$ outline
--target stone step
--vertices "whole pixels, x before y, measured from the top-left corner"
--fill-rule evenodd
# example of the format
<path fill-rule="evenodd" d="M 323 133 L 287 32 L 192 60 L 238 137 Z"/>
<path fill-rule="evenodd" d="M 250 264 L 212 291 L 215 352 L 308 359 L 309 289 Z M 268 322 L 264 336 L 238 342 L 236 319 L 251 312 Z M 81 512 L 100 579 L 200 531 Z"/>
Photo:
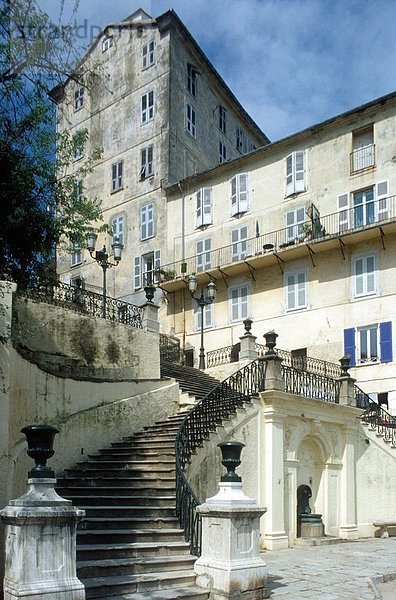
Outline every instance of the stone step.
<path fill-rule="evenodd" d="M 124 558 L 134 558 L 148 556 L 164 556 L 184 554 L 189 553 L 189 545 L 184 539 L 181 541 L 170 541 L 166 540 L 158 542 L 111 543 L 106 545 L 100 544 L 78 544 L 76 550 L 77 560 L 94 560 Z"/>
<path fill-rule="evenodd" d="M 111 448 L 99 450 L 99 454 L 89 454 L 88 456 L 90 460 L 113 460 L 114 458 L 119 460 L 124 459 L 141 460 L 146 458 L 152 460 L 156 459 L 160 460 L 167 459 L 174 459 L 174 443 L 171 448 L 167 449 L 167 448 L 162 449 L 158 448 L 148 448 L 140 447 L 142 448 L 127 447 Z"/>
<path fill-rule="evenodd" d="M 108 518 L 104 517 L 86 516 L 78 527 L 78 531 L 88 530 L 92 531 L 97 529 L 101 530 L 105 530 L 109 529 L 113 530 L 124 529 L 132 530 L 137 529 L 166 529 L 177 528 L 179 523 L 177 518 L 175 516 L 167 517 L 147 517 L 143 516 L 129 517 L 128 516 L 122 517 L 120 516 Z"/>
<path fill-rule="evenodd" d="M 133 575 L 143 573 L 182 571 L 193 569 L 196 558 L 187 554 L 185 555 L 179 555 L 159 556 L 135 558 L 111 558 L 96 560 L 78 561 L 77 565 L 78 573 L 78 578 L 83 579 L 97 577 L 128 574 L 126 575 Z"/>
<path fill-rule="evenodd" d="M 101 544 L 122 543 L 147 542 L 167 542 L 171 541 L 175 542 L 180 541 L 184 541 L 184 530 L 173 528 L 169 529 L 165 528 L 155 529 L 150 528 L 144 529 L 95 529 L 91 530 L 77 528 L 77 544 Z"/>
<path fill-rule="evenodd" d="M 175 442 L 175 438 L 173 438 L 168 441 L 161 441 L 157 442 L 153 441 L 149 441 L 141 438 L 137 440 L 125 440 L 117 442 L 113 442 L 111 445 L 112 448 L 133 449 L 139 450 L 142 449 L 161 451 L 162 450 L 169 450 L 170 452 L 174 451 Z"/>
<path fill-rule="evenodd" d="M 164 506 L 136 505 L 115 505 L 92 505 L 89 498 L 85 504 L 78 504 L 79 507 L 84 509 L 88 519 L 92 517 L 97 518 L 102 517 L 113 518 L 122 517 L 126 518 L 135 517 L 139 518 L 143 517 L 148 518 L 175 518 L 175 506 L 173 505 Z"/>
<path fill-rule="evenodd" d="M 133 594 L 140 592 L 144 592 L 173 587 L 184 587 L 195 584 L 195 574 L 193 570 L 180 573 L 173 572 L 167 573 L 155 573 L 131 575 L 124 575 L 117 577 L 106 577 L 90 578 L 81 581 L 85 585 L 86 599 L 88 600 L 96 598 L 108 598 L 116 595 L 128 593 Z"/>
<path fill-rule="evenodd" d="M 131 594 L 124 594 L 121 596 L 113 596 L 111 600 L 207 600 L 209 597 L 209 591 L 196 586 L 192 586 L 187 588 L 169 588 L 165 590 L 157 590 Z"/>
<path fill-rule="evenodd" d="M 78 461 L 76 464 L 76 469 L 96 469 L 100 468 L 107 469 L 143 471 L 146 470 L 158 472 L 163 470 L 166 471 L 175 467 L 175 460 L 170 459 L 164 460 L 154 461 L 150 459 L 142 461 L 134 460 L 115 460 L 100 460 Z"/>
<path fill-rule="evenodd" d="M 117 479 L 117 486 L 112 478 L 103 479 L 73 478 L 59 480 L 57 488 L 59 494 L 66 493 L 70 490 L 72 494 L 77 490 L 82 494 L 94 494 L 99 493 L 103 495 L 152 495 L 175 492 L 175 480 L 156 478 L 151 481 L 146 478 L 145 480 L 134 480 L 128 479 L 124 481 Z"/>
<path fill-rule="evenodd" d="M 134 443 L 140 440 L 146 442 L 159 442 L 166 441 L 170 442 L 175 440 L 176 432 L 172 434 L 165 431 L 161 432 L 149 432 L 143 431 L 138 433 L 137 433 L 130 437 L 124 437 L 123 440 L 126 441 L 133 441 Z"/>
<path fill-rule="evenodd" d="M 134 495 L 123 496 L 80 494 L 78 490 L 73 494 L 67 489 L 67 498 L 71 500 L 74 505 L 85 509 L 88 507 L 109 508 L 113 506 L 121 510 L 127 507 L 136 510 L 148 509 L 171 508 L 174 512 L 175 508 L 175 495 L 159 496 L 155 495 L 147 496 L 132 496 Z"/>
<path fill-rule="evenodd" d="M 145 482 L 158 483 L 159 486 L 162 483 L 175 481 L 175 470 L 163 471 L 159 474 L 153 473 L 145 473 L 143 476 L 141 472 L 135 471 L 127 471 L 123 470 L 117 471 L 106 471 L 99 469 L 87 469 L 83 471 L 76 469 L 65 470 L 65 481 L 73 482 L 74 480 L 79 482 L 88 481 L 87 485 L 100 485 L 100 482 L 108 483 L 112 481 L 118 486 L 127 485 L 139 487 L 144 486 Z"/>

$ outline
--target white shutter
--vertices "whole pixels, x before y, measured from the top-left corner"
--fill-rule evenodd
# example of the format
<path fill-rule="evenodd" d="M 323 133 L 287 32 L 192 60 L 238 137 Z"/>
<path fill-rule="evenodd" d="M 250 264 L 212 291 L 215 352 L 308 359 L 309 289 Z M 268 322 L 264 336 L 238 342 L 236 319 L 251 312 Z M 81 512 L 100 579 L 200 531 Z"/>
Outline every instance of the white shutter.
<path fill-rule="evenodd" d="M 238 213 L 237 191 L 237 176 L 236 176 L 232 178 L 231 183 L 231 216 L 233 216 Z"/>
<path fill-rule="evenodd" d="M 350 228 L 350 224 L 349 219 L 350 219 L 349 200 L 349 193 L 345 193 L 338 196 L 338 202 L 339 224 L 339 232 L 345 231 Z"/>
<path fill-rule="evenodd" d="M 203 212 L 203 224 L 211 224 L 212 222 L 212 188 L 203 188 L 203 204 L 202 208 Z"/>
<path fill-rule="evenodd" d="M 152 203 L 147 206 L 147 237 L 153 237 L 154 235 L 154 206 Z"/>
<path fill-rule="evenodd" d="M 290 195 L 290 194 L 294 193 L 293 167 L 293 154 L 288 155 L 286 158 L 286 196 Z"/>
<path fill-rule="evenodd" d="M 388 195 L 388 181 L 384 181 L 376 184 L 377 214 L 377 221 L 385 220 L 389 218 L 389 209 L 388 202 L 389 204 Z"/>
<path fill-rule="evenodd" d="M 294 153 L 294 174 L 295 180 L 294 191 L 296 192 L 305 191 L 305 151 L 298 151 Z"/>
<path fill-rule="evenodd" d="M 147 239 L 148 235 L 147 234 L 147 206 L 143 206 L 141 209 L 141 240 L 143 240 Z"/>
<path fill-rule="evenodd" d="M 199 227 L 203 225 L 203 207 L 202 194 L 202 190 L 199 190 L 196 195 L 196 227 Z"/>
<path fill-rule="evenodd" d="M 137 255 L 134 259 L 134 289 L 136 290 L 140 288 L 141 288 L 141 257 Z"/>
<path fill-rule="evenodd" d="M 238 213 L 245 212 L 249 209 L 249 201 L 248 178 L 248 174 L 240 174 L 236 177 L 238 177 L 238 189 L 239 187 L 238 194 Z"/>
<path fill-rule="evenodd" d="M 161 250 L 159 249 L 154 251 L 154 270 L 160 269 L 161 263 Z"/>
<path fill-rule="evenodd" d="M 355 296 L 359 296 L 364 294 L 364 268 L 363 259 L 361 258 L 356 260 L 355 261 Z"/>
<path fill-rule="evenodd" d="M 376 291 L 376 285 L 375 262 L 375 256 L 368 256 L 365 261 L 366 265 L 366 275 L 367 279 L 366 280 L 367 290 L 366 290 L 368 294 L 375 293 Z"/>

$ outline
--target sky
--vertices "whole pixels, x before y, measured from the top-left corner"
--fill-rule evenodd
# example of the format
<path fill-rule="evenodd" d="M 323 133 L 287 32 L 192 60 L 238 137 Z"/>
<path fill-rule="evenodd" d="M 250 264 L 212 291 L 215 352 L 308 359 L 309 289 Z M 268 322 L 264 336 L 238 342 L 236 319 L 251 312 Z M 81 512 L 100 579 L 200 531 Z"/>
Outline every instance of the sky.
<path fill-rule="evenodd" d="M 396 90 L 396 2 L 392 0 L 142 0 L 80 0 L 75 17 L 81 43 L 87 45 L 100 29 L 109 23 L 123 19 L 140 7 L 155 17 L 173 8 L 240 102 L 272 142 Z M 37 4 L 56 21 L 64 4 L 62 23 L 67 24 L 74 0 L 37 0 Z"/>

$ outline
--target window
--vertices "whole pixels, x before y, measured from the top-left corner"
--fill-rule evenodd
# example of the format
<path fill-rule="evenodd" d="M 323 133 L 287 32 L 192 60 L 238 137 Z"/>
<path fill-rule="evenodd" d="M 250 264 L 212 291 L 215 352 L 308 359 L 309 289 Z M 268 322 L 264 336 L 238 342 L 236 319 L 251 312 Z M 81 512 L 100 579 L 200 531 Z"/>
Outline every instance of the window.
<path fill-rule="evenodd" d="M 141 119 L 142 125 L 154 119 L 154 91 L 150 91 L 142 96 L 141 103 Z"/>
<path fill-rule="evenodd" d="M 187 88 L 189 92 L 192 96 L 196 97 L 197 91 L 197 71 L 196 69 L 193 65 L 189 64 L 187 66 Z"/>
<path fill-rule="evenodd" d="M 111 191 L 114 192 L 119 190 L 122 189 L 123 166 L 123 161 L 119 161 L 119 162 L 113 164 L 112 167 L 112 176 Z"/>
<path fill-rule="evenodd" d="M 382 181 L 371 187 L 351 194 L 345 193 L 338 196 L 338 216 L 339 232 L 345 231 L 353 227 L 360 227 L 371 224 L 375 222 L 385 220 L 389 218 L 389 204 L 388 181 Z"/>
<path fill-rule="evenodd" d="M 153 161 L 153 145 L 152 145 L 142 148 L 141 153 L 141 164 L 140 175 L 141 179 L 152 176 L 154 172 Z"/>
<path fill-rule="evenodd" d="M 84 105 L 84 95 L 85 91 L 84 87 L 79 87 L 75 89 L 74 98 L 74 110 L 77 111 L 81 109 Z"/>
<path fill-rule="evenodd" d="M 223 106 L 219 105 L 219 128 L 225 135 L 226 131 L 226 122 L 227 112 L 225 108 Z"/>
<path fill-rule="evenodd" d="M 229 292 L 230 314 L 230 318 L 231 322 L 240 321 L 247 318 L 249 314 L 249 296 L 250 292 L 249 285 L 246 284 L 238 287 L 231 288 Z"/>
<path fill-rule="evenodd" d="M 155 57 L 154 48 L 155 48 L 154 41 L 152 41 L 142 47 L 142 69 L 145 69 L 153 65 L 155 61 Z"/>
<path fill-rule="evenodd" d="M 82 262 L 82 251 L 79 245 L 75 243 L 74 242 L 72 246 L 71 257 L 71 266 L 75 266 L 81 264 Z"/>
<path fill-rule="evenodd" d="M 305 218 L 305 210 L 303 206 L 292 211 L 286 212 L 286 240 L 288 241 L 293 240 L 304 234 L 302 228 Z"/>
<path fill-rule="evenodd" d="M 111 220 L 111 224 L 113 233 L 113 243 L 115 238 L 118 238 L 119 242 L 123 245 L 124 245 L 124 216 L 122 215 L 120 216 L 115 217 Z"/>
<path fill-rule="evenodd" d="M 83 180 L 81 179 L 77 180 L 76 180 L 74 185 L 75 193 L 75 198 L 77 202 L 82 202 L 84 197 Z"/>
<path fill-rule="evenodd" d="M 219 144 L 219 162 L 220 164 L 227 161 L 227 150 L 225 145 L 220 141 Z"/>
<path fill-rule="evenodd" d="M 236 127 L 236 147 L 239 152 L 243 154 L 247 153 L 255 149 L 256 147 L 240 128 Z"/>
<path fill-rule="evenodd" d="M 155 282 L 155 271 L 160 270 L 161 260 L 161 254 L 159 249 L 140 256 L 136 256 L 134 259 L 134 289 L 136 290 L 147 285 Z"/>
<path fill-rule="evenodd" d="M 204 318 L 203 327 L 205 329 L 212 328 L 214 321 L 214 303 L 209 303 L 204 307 L 203 312 L 203 320 Z M 196 331 L 201 331 L 201 324 L 202 312 L 200 307 L 195 303 L 194 309 L 194 313 L 195 327 Z"/>
<path fill-rule="evenodd" d="M 247 173 L 243 173 L 237 175 L 232 178 L 231 183 L 231 216 L 233 216 L 245 212 L 249 209 L 249 177 Z"/>
<path fill-rule="evenodd" d="M 102 52 L 104 52 L 106 51 L 113 46 L 113 36 L 106 36 L 102 41 Z"/>
<path fill-rule="evenodd" d="M 372 324 L 368 326 L 344 329 L 344 352 L 351 357 L 351 366 L 381 362 L 382 363 L 392 362 L 392 322 L 385 322 L 377 324 Z"/>
<path fill-rule="evenodd" d="M 199 227 L 213 223 L 212 212 L 212 188 L 205 187 L 197 191 L 196 197 L 196 227 Z"/>
<path fill-rule="evenodd" d="M 376 261 L 376 255 L 365 255 L 359 257 L 353 258 L 352 263 L 353 289 L 353 296 L 356 298 L 373 294 L 376 294 L 377 290 Z"/>
<path fill-rule="evenodd" d="M 296 151 L 286 157 L 286 190 L 285 195 L 288 196 L 305 190 L 306 185 L 305 180 L 305 151 Z"/>
<path fill-rule="evenodd" d="M 158 251 L 148 253 L 144 255 L 140 256 L 136 256 L 134 260 L 134 290 L 138 289 L 154 282 L 154 271 L 160 268 L 160 250 L 156 250 Z"/>
<path fill-rule="evenodd" d="M 187 104 L 186 109 L 186 129 L 191 136 L 195 138 L 196 138 L 196 113 L 194 108 L 189 104 Z"/>
<path fill-rule="evenodd" d="M 306 271 L 302 271 L 286 274 L 285 275 L 286 306 L 286 310 L 289 311 L 307 308 L 307 275 Z"/>
<path fill-rule="evenodd" d="M 372 125 L 369 127 L 352 133 L 352 142 L 351 165 L 351 173 L 366 169 L 374 165 L 375 163 L 373 128 Z"/>
<path fill-rule="evenodd" d="M 231 231 L 232 251 L 232 261 L 242 260 L 246 257 L 247 253 L 247 238 L 248 234 L 247 225 L 242 227 Z"/>
<path fill-rule="evenodd" d="M 203 240 L 198 241 L 196 245 L 196 271 L 201 272 L 211 268 L 211 240 L 212 239 L 208 238 Z"/>
<path fill-rule="evenodd" d="M 152 202 L 141 207 L 140 218 L 140 224 L 141 240 L 145 240 L 154 236 L 154 205 Z"/>

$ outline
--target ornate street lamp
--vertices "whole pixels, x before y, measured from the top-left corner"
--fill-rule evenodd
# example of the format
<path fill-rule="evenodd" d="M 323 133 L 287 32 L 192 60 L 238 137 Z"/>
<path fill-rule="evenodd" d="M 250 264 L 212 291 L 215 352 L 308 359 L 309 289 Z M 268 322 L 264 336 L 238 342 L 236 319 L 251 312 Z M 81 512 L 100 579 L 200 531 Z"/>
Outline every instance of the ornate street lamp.
<path fill-rule="evenodd" d="M 114 241 L 112 245 L 113 254 L 115 262 L 110 262 L 108 253 L 107 252 L 105 244 L 102 250 L 98 251 L 95 250 L 97 235 L 95 232 L 90 232 L 87 236 L 86 242 L 87 244 L 87 248 L 91 256 L 101 267 L 103 271 L 103 305 L 102 314 L 103 318 L 106 318 L 106 271 L 113 266 L 118 266 L 121 259 L 123 246 L 120 242 L 118 237 L 114 237 Z"/>
<path fill-rule="evenodd" d="M 204 308 L 208 305 L 214 302 L 216 295 L 216 285 L 212 282 L 208 283 L 207 288 L 207 294 L 205 297 L 204 294 L 203 289 L 201 289 L 201 293 L 199 297 L 194 296 L 194 294 L 197 289 L 197 278 L 195 274 L 192 274 L 189 278 L 188 282 L 188 286 L 190 293 L 192 297 L 197 303 L 201 310 L 201 344 L 199 358 L 199 370 L 205 370 L 205 361 L 204 338 Z"/>

